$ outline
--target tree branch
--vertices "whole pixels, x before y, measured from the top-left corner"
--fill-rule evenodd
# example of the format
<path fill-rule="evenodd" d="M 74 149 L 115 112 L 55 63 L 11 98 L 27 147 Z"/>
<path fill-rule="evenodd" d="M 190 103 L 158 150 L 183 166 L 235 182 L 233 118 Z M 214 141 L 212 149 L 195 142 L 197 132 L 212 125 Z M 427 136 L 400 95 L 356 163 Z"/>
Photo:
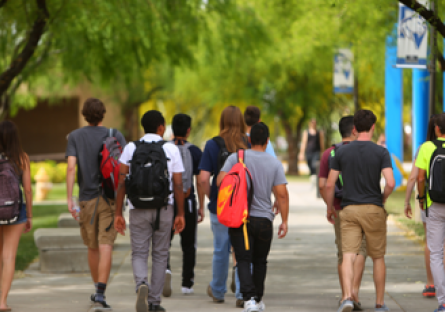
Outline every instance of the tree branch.
<path fill-rule="evenodd" d="M 45 27 L 47 23 L 47 19 L 49 18 L 49 14 L 46 5 L 46 0 L 36 0 L 38 8 L 38 15 L 35 21 L 28 38 L 28 41 L 22 51 L 17 57 L 13 59 L 10 66 L 7 70 L 0 74 L 0 97 L 5 93 L 11 84 L 14 78 L 20 74 L 25 67 L 28 62 L 33 55 L 42 35 L 45 31 Z"/>
<path fill-rule="evenodd" d="M 444 37 L 445 37 L 445 25 L 437 15 L 432 11 L 428 9 L 424 6 L 415 0 L 399 0 L 399 2 L 414 10 L 415 11 L 427 21 Z"/>

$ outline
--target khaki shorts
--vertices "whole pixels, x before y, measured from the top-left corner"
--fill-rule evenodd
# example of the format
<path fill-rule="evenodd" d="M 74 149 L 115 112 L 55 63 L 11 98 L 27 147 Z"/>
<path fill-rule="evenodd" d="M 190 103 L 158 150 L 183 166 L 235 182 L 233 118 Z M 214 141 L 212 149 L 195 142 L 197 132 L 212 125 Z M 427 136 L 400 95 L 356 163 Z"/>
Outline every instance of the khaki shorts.
<path fill-rule="evenodd" d="M 364 234 L 366 238 L 367 253 L 372 259 L 382 258 L 386 252 L 386 243 L 387 225 L 386 227 L 387 213 L 383 208 L 375 205 L 351 205 L 343 208 L 343 209 L 340 213 L 340 223 L 342 242 L 342 250 L 343 254 L 348 253 L 359 253 L 363 235 Z"/>
<path fill-rule="evenodd" d="M 108 199 L 110 206 L 102 196 L 100 196 L 98 205 L 92 224 L 91 221 L 97 202 L 97 198 L 87 201 L 80 202 L 80 228 L 82 237 L 85 245 L 92 249 L 97 249 L 101 244 L 113 245 L 117 235 L 117 233 L 113 225 L 115 209 L 114 200 Z"/>
<path fill-rule="evenodd" d="M 343 257 L 342 246 L 340 222 L 339 211 L 336 211 L 338 217 L 334 217 L 335 242 L 337 247 L 338 264 L 342 264 Z M 362 256 L 366 258 L 367 257 L 366 244 L 366 239 L 364 235 L 363 234 L 359 251 L 357 254 Z"/>

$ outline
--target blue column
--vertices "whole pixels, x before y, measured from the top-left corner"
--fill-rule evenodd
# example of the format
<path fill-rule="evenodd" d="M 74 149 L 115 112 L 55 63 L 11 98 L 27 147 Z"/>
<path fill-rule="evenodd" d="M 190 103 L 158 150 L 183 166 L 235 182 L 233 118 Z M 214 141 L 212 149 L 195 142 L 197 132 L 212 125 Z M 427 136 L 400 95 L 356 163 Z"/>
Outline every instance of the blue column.
<path fill-rule="evenodd" d="M 394 39 L 391 35 L 387 40 L 386 50 L 385 65 L 385 128 L 386 144 L 391 156 L 393 164 L 394 175 L 396 182 L 396 187 L 401 186 L 403 180 L 402 175 L 395 162 L 395 156 L 403 164 L 403 81 L 403 74 L 402 69 L 396 68 L 397 48 L 394 42 Z"/>
<path fill-rule="evenodd" d="M 417 150 L 420 145 L 424 143 L 426 139 L 428 123 L 429 119 L 429 72 L 425 69 L 413 69 L 413 75 L 412 79 L 413 87 L 412 112 L 412 145 L 413 157 Z"/>

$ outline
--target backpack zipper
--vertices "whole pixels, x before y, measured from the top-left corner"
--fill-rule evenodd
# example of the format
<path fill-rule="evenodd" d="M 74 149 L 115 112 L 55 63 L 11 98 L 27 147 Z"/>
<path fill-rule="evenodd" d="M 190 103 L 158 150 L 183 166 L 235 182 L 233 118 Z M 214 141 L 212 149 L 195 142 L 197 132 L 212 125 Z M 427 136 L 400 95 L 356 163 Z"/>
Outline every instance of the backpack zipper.
<path fill-rule="evenodd" d="M 429 189 L 432 190 L 433 184 L 433 179 L 432 170 L 434 166 L 437 159 L 440 158 L 445 159 L 445 156 L 441 155 L 437 155 L 434 159 L 432 164 L 430 168 L 430 174 Z"/>

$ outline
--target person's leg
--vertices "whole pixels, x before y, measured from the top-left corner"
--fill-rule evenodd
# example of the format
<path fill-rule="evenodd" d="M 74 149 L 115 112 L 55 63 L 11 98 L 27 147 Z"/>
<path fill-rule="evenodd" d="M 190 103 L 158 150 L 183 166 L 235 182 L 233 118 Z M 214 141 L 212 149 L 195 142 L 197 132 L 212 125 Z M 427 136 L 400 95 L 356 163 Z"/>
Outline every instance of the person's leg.
<path fill-rule="evenodd" d="M 100 244 L 99 247 L 99 252 L 100 258 L 99 256 L 98 277 L 98 283 L 100 283 L 107 284 L 111 269 L 112 262 L 112 258 L 113 246 L 108 244 Z"/>
<path fill-rule="evenodd" d="M 425 237 L 425 243 L 424 254 L 426 271 L 427 279 L 427 285 L 434 285 L 434 280 L 431 272 L 430 259 L 430 251 L 428 247 L 428 240 L 426 235 Z M 427 233 L 426 225 L 426 221 L 425 223 L 423 223 L 424 228 L 424 232 Z"/>
<path fill-rule="evenodd" d="M 254 245 L 253 252 L 252 260 L 253 264 L 253 278 L 255 286 L 256 294 L 256 301 L 259 302 L 261 301 L 264 294 L 264 285 L 266 277 L 267 269 L 267 258 L 270 250 L 273 234 L 273 224 L 269 219 L 265 218 L 257 218 L 251 217 L 250 221 L 251 223 L 252 233 Z"/>
<path fill-rule="evenodd" d="M 172 205 L 168 205 L 168 206 L 160 210 L 159 219 L 159 229 L 153 232 L 152 247 L 152 265 L 151 286 L 148 298 L 148 304 L 160 305 L 161 301 L 161 294 L 163 289 L 165 277 L 166 265 L 170 243 L 171 229 L 173 225 L 173 221 L 174 209 Z"/>
<path fill-rule="evenodd" d="M 97 284 L 99 279 L 99 257 L 100 259 L 99 253 L 99 249 L 97 248 L 88 248 L 88 262 L 92 279 L 95 284 Z"/>
<path fill-rule="evenodd" d="M 230 228 L 229 230 L 230 240 L 234 250 L 236 256 L 237 262 L 237 269 L 240 282 L 240 291 L 243 295 L 243 299 L 246 301 L 256 296 L 255 286 L 253 280 L 251 267 L 252 261 L 252 250 L 255 248 L 255 244 L 251 236 L 249 237 L 250 249 L 246 251 L 244 238 L 243 225 L 239 228 Z M 249 235 L 250 233 L 250 223 L 249 226 Z"/>
<path fill-rule="evenodd" d="M 373 275 L 376 292 L 376 304 L 384 305 L 385 282 L 386 276 L 386 268 L 385 264 L 384 257 L 380 257 L 382 258 L 373 259 Z"/>
<path fill-rule="evenodd" d="M 194 271 L 196 259 L 196 252 L 197 230 L 197 219 L 196 202 L 190 200 L 186 200 L 185 205 L 185 227 L 181 234 L 181 245 L 183 253 L 183 259 L 182 282 L 182 287 L 192 288 L 194 284 Z"/>
<path fill-rule="evenodd" d="M 352 297 L 354 301 L 359 302 L 359 292 L 365 266 L 366 258 L 362 255 L 358 254 L 354 262 L 354 264 L 353 271 L 354 269 L 353 286 Z"/>
<path fill-rule="evenodd" d="M 338 215 L 340 211 L 337 211 L 337 217 L 334 217 L 334 225 L 335 239 L 335 243 L 337 247 L 337 252 L 338 264 L 337 268 L 338 272 L 339 282 L 342 293 L 342 299 L 344 294 L 343 292 L 342 271 L 343 254 L 342 253 L 341 234 L 340 223 L 340 219 L 339 215 Z"/>
<path fill-rule="evenodd" d="M 227 227 L 223 225 L 219 222 L 216 214 L 210 213 L 211 226 L 213 234 L 214 251 L 213 255 L 212 266 L 212 271 L 213 277 L 210 286 L 214 297 L 218 299 L 223 300 L 227 289 L 226 287 L 228 274 L 229 260 L 230 241 Z"/>
<path fill-rule="evenodd" d="M 432 275 L 434 279 L 434 284 L 436 288 L 436 295 L 439 305 L 445 304 L 445 271 L 443 262 L 444 258 L 443 254 L 444 250 L 445 226 L 445 206 L 434 203 L 429 209 L 429 216 L 427 219 L 427 235 L 428 247 L 430 251 L 430 263 Z"/>
<path fill-rule="evenodd" d="M 1 226 L 2 230 L 3 247 L 2 250 L 2 264 L 3 262 L 2 274 L 1 287 L 2 291 L 0 297 L 0 308 L 7 308 L 7 299 L 13 279 L 15 270 L 15 263 L 17 251 L 18 246 L 21 235 L 23 232 L 25 224 L 21 224 Z"/>

